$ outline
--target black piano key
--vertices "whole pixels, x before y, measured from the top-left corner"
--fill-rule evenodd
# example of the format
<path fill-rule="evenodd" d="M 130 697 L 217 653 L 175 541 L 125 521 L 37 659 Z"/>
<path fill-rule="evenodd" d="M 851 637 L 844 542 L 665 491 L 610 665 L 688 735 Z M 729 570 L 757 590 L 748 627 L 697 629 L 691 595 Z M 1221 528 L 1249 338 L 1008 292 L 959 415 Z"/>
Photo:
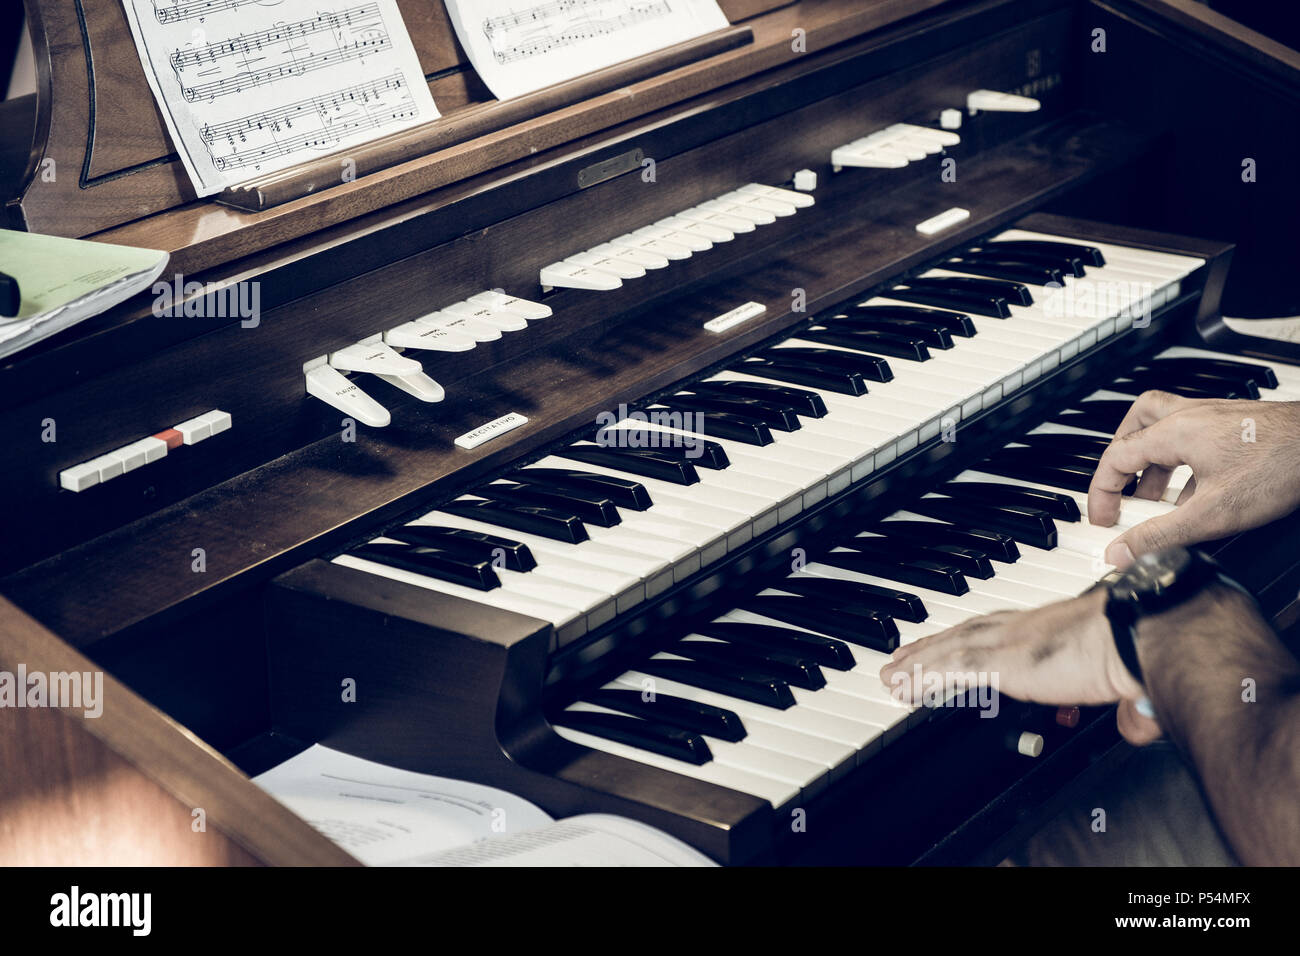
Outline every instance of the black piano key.
<path fill-rule="evenodd" d="M 769 399 L 795 409 L 798 415 L 821 419 L 829 413 L 822 397 L 819 393 L 805 389 L 794 388 L 773 384 L 732 380 L 696 383 L 690 389 L 699 394 L 728 398 L 736 395 L 759 399 Z"/>
<path fill-rule="evenodd" d="M 740 608 L 798 627 L 802 627 L 855 644 L 888 653 L 897 648 L 899 641 L 897 626 L 891 617 L 866 610 L 858 611 L 817 604 L 803 597 L 772 595 L 757 595 L 746 600 Z"/>
<path fill-rule="evenodd" d="M 832 578 L 794 575 L 784 579 L 775 586 L 782 590 L 799 594 L 817 601 L 824 601 L 833 607 L 873 612 L 915 623 L 923 622 L 929 615 L 919 597 L 907 592 L 866 583 Z M 859 539 L 850 539 L 846 546 L 855 547 Z M 823 562 L 834 565 L 832 561 L 823 558 Z"/>
<path fill-rule="evenodd" d="M 1040 286 L 1051 284 L 1063 285 L 1066 273 L 1056 267 L 1039 263 L 1032 263 L 1006 258 L 996 258 L 991 256 L 972 255 L 953 257 L 941 263 L 941 267 L 953 271 Z"/>
<path fill-rule="evenodd" d="M 639 483 L 628 479 L 598 473 L 549 468 L 529 468 L 510 474 L 511 480 L 534 485 L 543 485 L 554 488 L 593 491 L 608 495 L 617 506 L 643 512 L 652 506 L 653 501 L 647 489 Z"/>
<path fill-rule="evenodd" d="M 905 284 L 913 289 L 920 288 L 941 291 L 952 291 L 989 298 L 1000 298 L 1012 305 L 1028 306 L 1033 304 L 1032 294 L 1027 286 L 1021 283 L 995 279 L 945 276 L 917 277 L 907 280 Z"/>
<path fill-rule="evenodd" d="M 1248 379 L 1170 370 L 1134 370 L 1107 386 L 1108 390 L 1136 396 L 1147 390 L 1157 389 L 1182 394 L 1190 390 L 1221 399 L 1244 399 L 1257 400 L 1260 396 L 1258 387 Z"/>
<path fill-rule="evenodd" d="M 974 481 L 954 481 L 934 489 L 939 493 L 961 500 L 983 501 L 998 504 L 1022 505 L 1045 511 L 1055 519 L 1070 522 L 1081 521 L 1081 514 L 1075 499 L 1069 495 L 1025 486 Z"/>
<path fill-rule="evenodd" d="M 1116 432 L 1133 403 L 1127 401 L 1103 399 L 1095 399 L 1082 402 L 1073 408 L 1056 413 L 1049 419 L 1054 423 L 1095 431 L 1110 435 Z"/>
<path fill-rule="evenodd" d="M 487 591 L 499 587 L 500 583 L 490 560 L 478 559 L 454 552 L 413 545 L 380 542 L 363 545 L 349 552 L 352 556 L 479 590 Z"/>
<path fill-rule="evenodd" d="M 422 525 L 405 525 L 386 532 L 386 536 L 410 544 L 424 546 L 477 558 L 492 562 L 499 559 L 507 569 L 519 572 L 527 572 L 537 567 L 537 562 L 526 544 L 501 537 L 475 531 L 438 526 Z"/>
<path fill-rule="evenodd" d="M 961 252 L 961 256 L 970 260 L 1007 261 L 1055 269 L 1065 277 L 1082 278 L 1087 276 L 1086 263 L 1078 256 L 1045 252 L 1036 252 L 991 246 L 980 246 Z"/>
<path fill-rule="evenodd" d="M 879 382 L 890 382 L 893 377 L 892 369 L 884 358 L 848 351 L 810 347 L 784 347 L 771 349 L 761 354 L 765 357 L 786 364 L 800 364 L 818 369 L 829 368 L 859 373 L 864 379 Z"/>
<path fill-rule="evenodd" d="M 1102 454 L 1093 447 L 1077 447 L 1069 449 L 1062 447 L 1053 449 L 1025 446 L 1007 446 L 992 452 L 986 460 L 999 460 L 1011 462 L 1025 462 L 1063 468 L 1094 468 Z"/>
<path fill-rule="evenodd" d="M 705 667 L 696 661 L 663 659 L 649 659 L 639 663 L 635 669 L 652 677 L 658 677 L 778 709 L 786 709 L 796 703 L 788 684 L 780 679 L 748 669 L 732 671 L 724 674 L 715 668 Z"/>
<path fill-rule="evenodd" d="M 876 540 L 887 543 L 890 553 L 903 558 L 929 560 L 938 563 L 951 565 L 961 571 L 964 576 L 984 580 L 991 579 L 995 574 L 990 558 L 982 551 L 968 547 L 936 543 L 930 546 L 923 546 L 899 538 L 889 537 L 873 538 L 869 536 L 860 535 L 841 543 L 845 547 L 856 548 L 859 542 Z"/>
<path fill-rule="evenodd" d="M 837 567 L 943 593 L 959 596 L 969 591 L 969 586 L 959 569 L 950 563 L 942 563 L 927 559 L 909 557 L 890 553 L 888 545 L 880 546 L 874 544 L 875 539 L 856 538 L 846 544 L 854 550 L 832 551 L 821 558 L 821 562 Z"/>
<path fill-rule="evenodd" d="M 581 520 L 576 516 L 540 506 L 484 500 L 473 501 L 459 500 L 445 505 L 441 510 L 497 526 L 575 544 L 588 540 L 589 536 Z"/>
<path fill-rule="evenodd" d="M 674 726 L 691 732 L 734 742 L 745 739 L 747 732 L 739 716 L 730 710 L 669 695 L 656 693 L 650 700 L 645 699 L 641 692 L 633 690 L 608 689 L 599 690 L 584 697 L 584 702 L 618 711 L 658 723 Z"/>
<path fill-rule="evenodd" d="M 1269 366 L 1241 361 L 1223 359 L 1199 358 L 1170 358 L 1154 358 L 1143 368 L 1185 369 L 1230 377 L 1235 375 L 1248 378 L 1260 389 L 1271 389 L 1279 387 L 1275 372 Z"/>
<path fill-rule="evenodd" d="M 670 397 L 671 404 L 688 407 L 693 411 L 717 411 L 735 414 L 762 421 L 772 429 L 791 432 L 802 428 L 796 408 L 771 398 L 760 398 L 740 395 L 721 397 L 712 394 L 680 392 Z"/>
<path fill-rule="evenodd" d="M 865 379 L 860 373 L 835 369 L 825 370 L 800 362 L 787 362 L 759 357 L 754 357 L 732 367 L 733 370 L 757 377 L 775 381 L 807 386 L 841 394 L 856 396 L 867 394 L 868 390 Z"/>
<path fill-rule="evenodd" d="M 907 286 L 896 286 L 885 291 L 885 295 L 892 298 L 950 310 L 956 310 L 986 317 L 1005 319 L 1011 316 L 1010 303 L 1003 297 L 974 294 L 957 289 L 942 290 L 931 287 Z"/>
<path fill-rule="evenodd" d="M 681 485 L 691 485 L 699 482 L 699 477 L 694 465 L 683 458 L 674 457 L 667 449 L 662 453 L 657 449 L 646 449 L 591 445 L 572 445 L 560 450 L 559 455 L 565 458 Z"/>
<path fill-rule="evenodd" d="M 496 501 L 542 506 L 575 515 L 583 521 L 601 527 L 612 527 L 621 523 L 621 518 L 612 500 L 597 493 L 574 490 L 564 490 L 548 489 L 541 486 L 490 484 L 471 489 L 471 494 Z"/>
<path fill-rule="evenodd" d="M 696 633 L 736 644 L 781 651 L 814 661 L 820 665 L 837 670 L 850 670 L 856 665 L 856 661 L 848 644 L 840 640 L 790 628 L 740 622 L 717 621 L 695 627 Z"/>
<path fill-rule="evenodd" d="M 993 560 L 1003 563 L 1013 563 L 1020 557 L 1019 550 L 1013 537 L 1002 532 L 962 527 L 936 522 L 896 519 L 881 522 L 869 529 L 892 539 L 899 539 L 927 546 L 952 545 L 974 549 L 986 554 Z"/>
<path fill-rule="evenodd" d="M 729 673 L 737 666 L 754 669 L 786 681 L 791 686 L 817 691 L 826 685 L 825 677 L 816 662 L 776 650 L 760 649 L 716 641 L 682 640 L 665 649 L 670 653 L 689 658 L 705 666 L 717 667 L 724 673 Z"/>
<path fill-rule="evenodd" d="M 995 458 L 980 463 L 975 467 L 982 472 L 1057 487 L 1082 494 L 1088 493 L 1095 468 L 1078 464 L 1049 464 L 1028 458 L 1024 459 Z"/>
<path fill-rule="evenodd" d="M 919 321 L 946 329 L 950 334 L 963 337 L 972 337 L 978 333 L 971 317 L 962 313 L 916 306 L 874 305 L 861 304 L 850 307 L 842 313 L 851 321 L 857 317 L 868 321 L 877 319 L 892 320 Z"/>
<path fill-rule="evenodd" d="M 755 446 L 765 446 L 775 442 L 765 421 L 730 412 L 716 411 L 693 407 L 688 403 L 674 396 L 663 400 L 659 405 L 648 410 L 651 415 L 658 410 L 694 414 L 697 431 L 714 434 L 720 437 Z"/>
<path fill-rule="evenodd" d="M 643 448 L 652 450 L 658 455 L 678 461 L 685 461 L 697 467 L 719 470 L 729 467 L 730 462 L 724 447 L 717 442 L 705 439 L 697 435 L 685 436 L 653 429 L 632 426 L 613 430 L 598 429 L 593 439 L 596 443 L 613 447 Z M 636 435 L 635 441 L 628 440 L 628 435 Z M 610 438 L 621 438 L 625 445 Z"/>
<path fill-rule="evenodd" d="M 699 735 L 677 727 L 621 714 L 609 714 L 598 712 L 565 710 L 556 715 L 552 721 L 555 725 L 586 733 L 637 748 L 697 765 L 705 764 L 712 760 L 712 755 L 705 740 Z"/>
<path fill-rule="evenodd" d="M 1057 536 L 1053 519 L 1045 511 L 1019 506 L 1005 506 L 959 501 L 949 498 L 925 497 L 908 506 L 911 511 L 944 521 L 1002 532 L 1010 535 L 1019 542 L 1047 550 L 1056 548 Z"/>
<path fill-rule="evenodd" d="M 922 362 L 930 358 L 927 346 L 919 337 L 910 337 L 872 330 L 839 330 L 823 327 L 813 327 L 797 334 L 801 339 L 904 360 Z"/>
<path fill-rule="evenodd" d="M 924 343 L 927 347 L 945 350 L 953 347 L 952 334 L 949 329 L 942 326 L 914 319 L 875 319 L 849 315 L 845 313 L 839 313 L 819 320 L 825 328 L 834 331 L 847 328 L 857 331 L 880 332 L 914 338 Z"/>
<path fill-rule="evenodd" d="M 1020 251 L 1076 257 L 1085 264 L 1100 267 L 1105 265 L 1105 259 L 1100 249 L 1085 244 L 1050 240 L 998 240 L 985 243 L 982 247 L 987 249 Z"/>
<path fill-rule="evenodd" d="M 1073 456 L 1099 458 L 1112 441 L 1108 438 L 1083 434 L 1046 432 L 1048 433 L 1032 433 L 1016 439 L 1016 444 L 1038 449 L 1051 453 L 1063 452 Z"/>

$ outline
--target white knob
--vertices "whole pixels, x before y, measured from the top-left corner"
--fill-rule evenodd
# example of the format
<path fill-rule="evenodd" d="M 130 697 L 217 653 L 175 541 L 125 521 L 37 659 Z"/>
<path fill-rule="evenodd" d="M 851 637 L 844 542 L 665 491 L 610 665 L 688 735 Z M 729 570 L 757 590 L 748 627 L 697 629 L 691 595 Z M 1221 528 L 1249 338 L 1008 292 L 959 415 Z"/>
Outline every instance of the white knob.
<path fill-rule="evenodd" d="M 803 192 L 811 192 L 816 190 L 817 186 L 817 173 L 809 169 L 801 169 L 794 174 L 793 183 L 796 190 Z"/>
<path fill-rule="evenodd" d="M 952 108 L 941 110 L 940 117 L 940 124 L 943 129 L 952 130 L 960 129 L 962 122 L 962 114 L 960 110 Z"/>
<path fill-rule="evenodd" d="M 1017 751 L 1021 754 L 1032 758 L 1036 758 L 1041 755 L 1044 745 L 1044 738 L 1038 733 L 1026 731 L 1021 733 L 1017 742 Z"/>

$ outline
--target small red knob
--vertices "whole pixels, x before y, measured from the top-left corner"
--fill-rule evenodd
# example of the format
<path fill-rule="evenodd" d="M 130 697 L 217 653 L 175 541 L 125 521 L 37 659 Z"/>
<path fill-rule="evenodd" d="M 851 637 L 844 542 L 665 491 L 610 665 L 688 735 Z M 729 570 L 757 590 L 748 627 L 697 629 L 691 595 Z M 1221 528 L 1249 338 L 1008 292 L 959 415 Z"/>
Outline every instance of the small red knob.
<path fill-rule="evenodd" d="M 1077 726 L 1079 722 L 1081 714 L 1079 707 L 1075 706 L 1063 706 L 1058 708 L 1055 718 L 1056 723 L 1061 726 L 1069 728 L 1073 728 Z"/>

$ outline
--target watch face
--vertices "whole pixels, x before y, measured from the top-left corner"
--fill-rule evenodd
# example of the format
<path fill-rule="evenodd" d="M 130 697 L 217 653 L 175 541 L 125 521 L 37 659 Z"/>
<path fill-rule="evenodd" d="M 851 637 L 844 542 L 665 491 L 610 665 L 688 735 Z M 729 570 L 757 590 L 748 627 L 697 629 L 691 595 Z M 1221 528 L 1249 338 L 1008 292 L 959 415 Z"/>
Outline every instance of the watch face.
<path fill-rule="evenodd" d="M 1118 583 L 1118 588 L 1127 591 L 1139 601 L 1157 598 L 1166 593 L 1175 585 L 1191 563 L 1191 553 L 1185 549 L 1180 548 L 1142 555 L 1135 560 Z"/>

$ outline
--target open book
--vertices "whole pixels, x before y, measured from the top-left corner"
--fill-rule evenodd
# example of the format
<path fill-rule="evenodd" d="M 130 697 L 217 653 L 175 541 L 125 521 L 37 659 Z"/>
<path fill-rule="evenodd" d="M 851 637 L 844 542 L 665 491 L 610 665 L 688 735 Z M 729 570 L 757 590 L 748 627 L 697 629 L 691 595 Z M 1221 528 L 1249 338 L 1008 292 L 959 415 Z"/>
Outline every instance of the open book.
<path fill-rule="evenodd" d="M 506 791 L 469 782 L 397 769 L 316 745 L 253 779 L 257 784 L 366 865 L 433 866 L 713 866 L 713 862 L 683 842 L 644 824 L 617 816 L 589 814 L 556 821 L 537 806 Z"/>

